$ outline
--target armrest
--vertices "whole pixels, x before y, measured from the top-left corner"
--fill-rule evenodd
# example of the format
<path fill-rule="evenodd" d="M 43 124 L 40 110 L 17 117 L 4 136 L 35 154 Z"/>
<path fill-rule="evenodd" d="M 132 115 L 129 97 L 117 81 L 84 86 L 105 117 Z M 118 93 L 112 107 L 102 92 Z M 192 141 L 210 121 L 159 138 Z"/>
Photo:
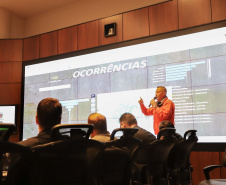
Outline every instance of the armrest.
<path fill-rule="evenodd" d="M 209 172 L 216 168 L 223 167 L 222 165 L 209 165 L 211 166 L 207 166 L 203 168 L 203 170 L 206 180 L 209 180 L 210 179 Z"/>

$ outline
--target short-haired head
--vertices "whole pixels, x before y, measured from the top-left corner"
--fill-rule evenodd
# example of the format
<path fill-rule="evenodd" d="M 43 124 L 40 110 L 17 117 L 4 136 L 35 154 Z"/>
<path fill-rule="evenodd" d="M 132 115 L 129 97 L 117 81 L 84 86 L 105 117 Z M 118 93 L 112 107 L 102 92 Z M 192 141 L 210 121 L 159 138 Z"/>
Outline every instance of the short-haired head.
<path fill-rule="evenodd" d="M 61 123 L 62 110 L 62 106 L 59 102 L 59 100 L 52 98 L 46 98 L 42 100 L 41 100 L 38 105 L 37 110 L 37 118 L 40 126 L 44 129 L 49 129 L 53 127 L 53 126 Z"/>
<path fill-rule="evenodd" d="M 107 124 L 106 117 L 104 115 L 97 113 L 92 113 L 88 118 L 88 124 L 93 124 L 94 126 L 94 130 L 98 132 L 103 132 L 107 131 Z"/>
<path fill-rule="evenodd" d="M 124 115 L 123 113 L 119 119 L 121 127 L 123 124 L 124 126 L 122 127 L 128 126 L 129 127 L 136 126 L 137 125 L 137 121 L 133 114 L 129 113 L 124 113 Z"/>
<path fill-rule="evenodd" d="M 167 120 L 160 122 L 159 126 L 159 130 L 163 129 L 164 128 L 175 128 L 173 123 Z"/>
<path fill-rule="evenodd" d="M 161 90 L 163 92 L 167 93 L 167 89 L 163 86 L 158 86 L 157 89 Z"/>

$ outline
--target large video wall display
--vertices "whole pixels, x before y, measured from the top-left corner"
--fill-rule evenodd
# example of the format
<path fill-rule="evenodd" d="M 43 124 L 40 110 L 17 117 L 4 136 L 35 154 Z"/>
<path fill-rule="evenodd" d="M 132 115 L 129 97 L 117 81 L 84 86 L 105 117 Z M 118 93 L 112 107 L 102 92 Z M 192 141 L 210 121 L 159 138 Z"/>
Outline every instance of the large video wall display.
<path fill-rule="evenodd" d="M 142 97 L 147 107 L 151 100 L 155 95 L 156 86 L 165 86 L 167 89 L 167 95 L 175 104 L 175 125 L 177 132 L 183 135 L 185 131 L 192 129 L 196 129 L 199 137 L 199 142 L 224 142 L 226 138 L 226 126 L 225 122 L 226 118 L 226 27 L 206 31 L 165 39 L 102 51 L 61 59 L 29 65 L 25 65 L 24 94 L 23 139 L 34 136 L 39 132 L 35 120 L 36 108 L 40 100 L 47 97 L 51 97 L 59 99 L 63 107 L 62 124 L 67 123 L 82 123 L 86 124 L 88 116 L 92 113 L 97 112 L 106 116 L 109 131 L 120 127 L 119 118 L 123 113 L 128 112 L 134 114 L 138 121 L 139 125 L 153 133 L 153 120 L 152 116 L 146 116 L 142 114 L 138 101 Z"/>

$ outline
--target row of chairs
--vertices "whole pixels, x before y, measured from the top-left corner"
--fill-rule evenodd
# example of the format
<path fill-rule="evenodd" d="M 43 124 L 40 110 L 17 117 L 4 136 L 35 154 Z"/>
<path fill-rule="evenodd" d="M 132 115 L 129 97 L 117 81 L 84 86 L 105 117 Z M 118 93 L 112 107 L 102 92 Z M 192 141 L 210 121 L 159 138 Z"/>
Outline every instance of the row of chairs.
<path fill-rule="evenodd" d="M 88 138 L 93 129 L 92 125 L 65 124 L 56 126 L 52 129 L 51 136 L 53 142 L 37 146 L 31 149 L 17 144 L 2 140 L 0 142 L 1 162 L 5 156 L 5 153 L 11 153 L 7 158 L 9 160 L 9 169 L 6 168 L 7 165 L 1 165 L 1 171 L 8 171 L 6 178 L 2 177 L 1 183 L 12 185 L 17 185 L 21 184 L 26 185 L 39 185 L 37 184 L 48 185 L 52 184 L 59 185 L 132 185 L 159 185 L 157 184 L 165 185 L 190 184 L 192 168 L 189 162 L 189 155 L 192 147 L 198 140 L 195 129 L 185 132 L 183 141 L 177 141 L 173 136 L 175 129 L 163 129 L 158 135 L 158 139 L 152 143 L 144 145 L 141 140 L 132 137 L 138 130 L 137 128 L 127 129 L 123 128 L 112 131 L 111 142 L 102 143 Z M 123 136 L 114 141 L 115 134 L 120 131 L 123 131 Z M 160 140 L 161 135 L 168 136 Z"/>
<path fill-rule="evenodd" d="M 132 176 L 133 182 L 136 182 L 138 184 L 149 184 L 162 185 L 166 184 L 171 185 L 183 184 L 184 185 L 191 184 L 191 180 L 192 168 L 189 162 L 189 157 L 192 146 L 196 143 L 198 139 L 196 135 L 196 130 L 191 130 L 187 131 L 184 135 L 184 140 L 178 141 L 174 136 L 175 132 L 175 128 L 168 128 L 160 131 L 158 135 L 157 140 L 150 144 L 144 145 L 141 144 L 135 151 L 133 151 L 131 156 L 133 165 Z M 161 136 L 165 136 L 164 139 L 160 140 Z"/>

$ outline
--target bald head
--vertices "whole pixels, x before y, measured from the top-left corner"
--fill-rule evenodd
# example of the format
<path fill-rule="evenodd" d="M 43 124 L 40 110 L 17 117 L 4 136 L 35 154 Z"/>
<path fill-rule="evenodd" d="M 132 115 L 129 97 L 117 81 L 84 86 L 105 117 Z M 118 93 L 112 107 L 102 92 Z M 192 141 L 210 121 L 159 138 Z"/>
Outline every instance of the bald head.
<path fill-rule="evenodd" d="M 88 124 L 93 124 L 94 126 L 94 130 L 99 133 L 99 132 L 103 132 L 107 131 L 107 124 L 106 117 L 101 114 L 97 113 L 95 113 L 91 114 L 88 118 Z"/>

